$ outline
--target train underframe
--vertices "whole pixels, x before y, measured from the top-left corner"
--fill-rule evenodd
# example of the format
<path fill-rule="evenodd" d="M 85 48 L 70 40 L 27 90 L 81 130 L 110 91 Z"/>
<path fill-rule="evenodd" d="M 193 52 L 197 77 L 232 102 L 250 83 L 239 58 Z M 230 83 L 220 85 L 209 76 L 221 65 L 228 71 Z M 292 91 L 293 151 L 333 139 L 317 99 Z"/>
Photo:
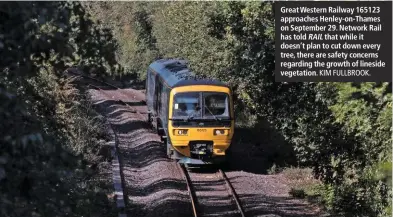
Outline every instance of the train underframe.
<path fill-rule="evenodd" d="M 213 154 L 213 141 L 208 141 L 198 140 L 189 142 L 188 146 L 190 149 L 190 156 L 186 156 L 177 151 L 172 145 L 169 139 L 163 139 L 163 143 L 166 144 L 168 158 L 172 159 L 177 160 L 182 163 L 189 165 L 212 165 L 210 164 L 218 165 L 225 164 L 227 159 L 226 160 L 226 155 L 222 155 L 218 156 Z"/>
<path fill-rule="evenodd" d="M 154 117 L 149 114 L 148 118 L 149 122 L 153 127 L 161 138 L 161 140 L 166 147 L 167 157 L 171 159 L 175 160 L 190 167 L 199 167 L 205 165 L 219 165 L 224 167 L 228 166 L 227 154 L 230 150 L 227 150 L 225 155 L 214 155 L 213 150 L 213 145 L 214 141 L 204 140 L 197 140 L 189 141 L 188 146 L 190 149 L 190 156 L 186 156 L 177 151 L 172 145 L 170 139 L 166 134 L 164 129 L 158 120 L 159 119 Z"/>

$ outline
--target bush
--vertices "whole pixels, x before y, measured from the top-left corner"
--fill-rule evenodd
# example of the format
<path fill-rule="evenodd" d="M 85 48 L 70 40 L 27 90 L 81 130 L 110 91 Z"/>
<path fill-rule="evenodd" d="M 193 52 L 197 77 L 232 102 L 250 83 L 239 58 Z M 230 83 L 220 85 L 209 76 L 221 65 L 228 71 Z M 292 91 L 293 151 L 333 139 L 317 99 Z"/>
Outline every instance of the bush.
<path fill-rule="evenodd" d="M 306 196 L 306 194 L 304 190 L 302 189 L 297 189 L 291 188 L 291 191 L 290 189 L 289 194 L 296 198 L 299 198 L 304 199 Z"/>
<path fill-rule="evenodd" d="M 91 179 L 92 171 L 87 165 L 96 163 L 100 160 L 97 155 L 97 139 L 103 136 L 102 122 L 95 118 L 81 93 L 71 85 L 71 81 L 63 76 L 64 70 L 71 66 L 77 66 L 87 71 L 92 70 L 99 73 L 116 72 L 116 63 L 113 52 L 115 44 L 105 30 L 95 27 L 79 3 L 75 2 L 9 2 L 0 4 L 0 68 L 2 75 L 0 79 L 0 130 L 1 134 L 0 139 L 0 216 L 66 216 L 111 215 L 112 210 L 108 199 L 102 197 L 106 190 L 96 186 L 97 182 Z M 93 198 L 100 198 L 101 202 L 96 202 Z"/>
<path fill-rule="evenodd" d="M 97 22 L 103 23 L 102 25 L 111 29 L 111 31 L 119 46 L 116 52 L 117 60 L 122 66 L 124 70 L 122 75 L 133 74 L 139 75 L 140 80 L 144 80 L 148 65 L 156 58 L 160 55 L 155 45 L 155 39 L 152 34 L 151 13 L 154 8 L 155 3 L 133 2 L 126 3 L 114 2 L 86 2 L 84 5 Z"/>

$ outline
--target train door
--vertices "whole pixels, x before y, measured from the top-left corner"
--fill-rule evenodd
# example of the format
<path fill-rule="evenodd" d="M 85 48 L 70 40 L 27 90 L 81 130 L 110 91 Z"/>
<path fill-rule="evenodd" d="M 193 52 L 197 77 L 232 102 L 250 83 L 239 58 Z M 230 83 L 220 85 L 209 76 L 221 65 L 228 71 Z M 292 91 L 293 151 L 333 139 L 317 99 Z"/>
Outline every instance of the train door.
<path fill-rule="evenodd" d="M 155 125 L 156 125 L 155 127 L 157 130 L 158 135 L 162 136 L 163 134 L 162 130 L 161 113 L 161 102 L 162 86 L 162 82 L 159 76 L 160 75 L 157 75 L 156 79 L 156 83 L 155 91 L 156 89 L 155 96 L 155 106 L 156 116 L 155 121 L 156 119 Z"/>
<path fill-rule="evenodd" d="M 149 89 L 150 79 L 151 74 L 150 76 L 150 70 L 147 70 L 146 78 L 145 85 L 145 92 L 147 96 L 149 93 L 150 87 Z"/>
<path fill-rule="evenodd" d="M 154 84 L 154 90 L 153 105 L 153 109 L 156 116 L 158 116 L 158 101 L 159 103 L 158 99 L 158 95 L 159 89 L 158 90 L 159 82 L 160 82 L 159 79 L 159 75 L 157 74 L 155 75 Z"/>
<path fill-rule="evenodd" d="M 155 91 L 154 104 L 154 108 L 157 113 L 157 115 L 158 117 L 161 111 L 161 102 L 162 86 L 162 82 L 158 74 L 156 75 L 155 84 Z"/>
<path fill-rule="evenodd" d="M 147 71 L 146 86 L 146 95 L 145 93 L 147 107 L 148 109 L 148 119 L 149 123 L 153 123 L 153 119 L 152 119 L 155 114 L 154 112 L 155 108 L 154 106 L 155 104 L 155 83 L 154 81 L 155 77 L 153 73 L 150 69 L 150 67 Z"/>
<path fill-rule="evenodd" d="M 147 106 L 150 113 L 151 111 L 150 112 L 151 107 L 151 87 L 152 89 L 151 84 L 151 73 L 149 69 L 147 71 L 145 87 L 145 95 Z"/>
<path fill-rule="evenodd" d="M 160 79 L 159 79 L 157 83 L 158 83 L 158 88 L 157 86 L 158 91 L 157 98 L 157 110 L 158 114 L 161 114 L 162 108 L 162 83 Z"/>

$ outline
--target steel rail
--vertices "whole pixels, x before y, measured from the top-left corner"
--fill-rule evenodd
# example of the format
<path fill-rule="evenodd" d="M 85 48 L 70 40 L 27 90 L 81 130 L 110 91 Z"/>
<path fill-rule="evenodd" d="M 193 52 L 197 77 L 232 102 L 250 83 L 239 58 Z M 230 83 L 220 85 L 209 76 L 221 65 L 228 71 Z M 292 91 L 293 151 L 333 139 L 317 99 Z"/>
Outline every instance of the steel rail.
<path fill-rule="evenodd" d="M 219 172 L 222 177 L 226 183 L 226 184 L 232 195 L 234 199 L 238 209 L 242 217 L 245 217 L 245 213 L 240 201 L 237 194 L 236 193 L 232 185 L 229 181 L 229 180 L 225 174 L 220 168 L 219 171 Z"/>
<path fill-rule="evenodd" d="M 120 103 L 128 107 L 129 108 L 129 112 L 132 113 L 133 113 L 137 114 L 144 119 L 145 117 L 144 118 L 143 114 L 147 114 L 147 112 L 140 112 L 136 110 L 129 105 L 125 102 L 122 100 L 116 100 Z M 91 86 L 96 89 L 101 91 L 103 90 L 102 88 L 92 84 L 87 84 L 90 86 Z"/>
<path fill-rule="evenodd" d="M 197 201 L 196 197 L 195 192 L 192 185 L 191 180 L 185 167 L 179 163 L 177 163 L 177 165 L 181 171 L 184 179 L 186 180 L 187 188 L 187 189 L 189 193 L 190 198 L 193 211 L 193 213 L 194 217 L 198 217 L 197 206 Z"/>
<path fill-rule="evenodd" d="M 85 78 L 90 78 L 88 79 L 94 80 L 100 83 L 102 83 L 106 85 L 117 89 L 122 89 L 118 87 L 108 83 L 100 80 L 96 78 L 91 77 L 86 75 L 81 74 L 83 73 L 76 72 L 72 70 L 67 70 L 67 72 L 77 75 L 78 75 Z"/>
<path fill-rule="evenodd" d="M 194 217 L 198 217 L 197 204 L 197 199 L 188 173 L 184 165 L 177 163 L 177 165 L 181 171 L 183 176 L 186 181 L 187 187 L 187 189 L 189 193 L 192 206 L 193 212 Z M 225 174 L 221 169 L 219 169 L 219 173 L 225 182 L 234 199 L 238 209 L 242 217 L 246 217 L 245 213 L 238 196 L 229 180 Z M 97 80 L 99 79 L 94 78 L 74 72 L 71 73 L 79 75 L 81 76 L 104 84 L 108 86 L 113 87 L 117 89 L 122 89 L 103 81 Z M 117 100 L 120 102 L 125 105 L 131 109 L 132 113 L 136 113 L 141 115 L 144 114 L 148 114 L 145 112 L 138 112 L 125 102 L 121 100 Z M 100 90 L 104 90 L 103 89 L 95 85 L 89 84 L 91 86 L 96 89 Z"/>
<path fill-rule="evenodd" d="M 120 165 L 121 161 L 119 159 L 118 152 L 118 148 L 119 140 L 117 134 L 114 129 L 111 123 L 106 115 L 104 115 L 106 118 L 110 127 L 110 129 L 114 135 L 115 138 L 114 145 L 112 152 L 113 159 L 112 166 L 112 179 L 114 187 L 114 192 L 116 200 L 116 205 L 119 210 L 118 211 L 118 216 L 121 217 L 127 217 L 127 213 L 126 215 L 125 212 L 127 204 L 127 200 L 124 193 L 124 175 Z M 88 84 L 88 86 L 90 86 L 100 91 L 102 90 L 102 88 L 98 86 L 92 84 Z"/>
<path fill-rule="evenodd" d="M 78 75 L 82 77 L 90 79 L 95 81 L 106 85 L 114 88 L 118 90 L 122 88 L 120 88 L 106 82 L 100 80 L 89 76 L 78 73 L 77 72 L 69 71 L 70 72 L 76 75 Z M 121 100 L 116 100 L 119 102 L 125 105 L 130 109 L 131 113 L 136 113 L 141 115 L 146 114 L 148 114 L 148 112 L 141 112 L 136 110 L 126 103 L 125 101 Z M 99 90 L 103 90 L 103 89 L 97 86 L 92 84 L 87 84 L 92 87 Z"/>

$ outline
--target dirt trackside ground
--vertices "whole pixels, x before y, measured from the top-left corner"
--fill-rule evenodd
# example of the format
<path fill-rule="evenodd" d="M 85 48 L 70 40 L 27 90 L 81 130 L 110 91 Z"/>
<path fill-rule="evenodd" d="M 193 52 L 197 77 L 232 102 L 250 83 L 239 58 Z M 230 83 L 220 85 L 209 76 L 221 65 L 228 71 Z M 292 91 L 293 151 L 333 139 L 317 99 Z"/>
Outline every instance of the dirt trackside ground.
<path fill-rule="evenodd" d="M 146 115 L 133 112 L 125 105 L 116 101 L 121 99 L 131 106 L 133 110 L 146 112 L 146 106 L 139 102 L 145 97 L 141 92 L 131 89 L 123 89 L 121 90 L 88 90 L 89 94 L 98 111 L 107 117 L 119 139 L 119 159 L 125 182 L 124 187 L 126 202 L 127 216 L 138 217 L 147 216 L 151 217 L 156 216 L 181 217 L 192 216 L 191 206 L 185 182 L 175 163 L 167 159 L 165 155 L 165 148 L 161 143 L 159 138 L 150 128 L 146 121 Z M 268 175 L 236 170 L 228 171 L 227 175 L 240 198 L 247 216 L 284 217 L 316 217 L 322 216 L 319 209 L 301 200 L 291 198 L 288 193 L 290 189 L 284 175 Z M 238 146 L 234 153 L 233 161 L 241 161 L 243 157 L 241 149 L 248 146 Z"/>

